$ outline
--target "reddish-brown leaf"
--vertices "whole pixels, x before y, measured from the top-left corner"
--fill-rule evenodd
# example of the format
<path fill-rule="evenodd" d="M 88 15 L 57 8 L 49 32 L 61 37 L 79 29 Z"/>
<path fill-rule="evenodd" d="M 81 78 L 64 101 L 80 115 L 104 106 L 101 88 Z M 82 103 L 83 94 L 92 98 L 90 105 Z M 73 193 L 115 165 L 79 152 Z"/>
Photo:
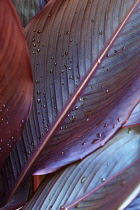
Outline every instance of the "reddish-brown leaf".
<path fill-rule="evenodd" d="M 31 70 L 26 42 L 18 19 L 16 14 L 10 1 L 8 0 L 1 0 L 0 3 L 0 168 L 4 161 L 12 149 L 16 144 L 19 139 L 20 139 L 23 128 L 28 116 L 31 104 L 32 92 L 32 81 Z"/>

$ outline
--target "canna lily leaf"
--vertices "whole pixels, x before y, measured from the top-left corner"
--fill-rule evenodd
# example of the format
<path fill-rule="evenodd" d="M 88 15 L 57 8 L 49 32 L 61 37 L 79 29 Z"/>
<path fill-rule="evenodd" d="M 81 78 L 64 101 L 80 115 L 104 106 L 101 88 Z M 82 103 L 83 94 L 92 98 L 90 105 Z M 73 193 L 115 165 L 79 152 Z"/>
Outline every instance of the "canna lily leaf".
<path fill-rule="evenodd" d="M 2 205 L 7 202 L 19 186 L 22 181 L 40 168 L 46 168 L 45 173 L 50 173 L 72 162 L 83 158 L 105 144 L 118 130 L 127 120 L 135 106 L 139 103 L 140 90 L 139 86 L 140 82 L 140 73 L 139 69 L 140 63 L 140 25 L 139 21 L 140 11 L 140 1 L 103 0 L 96 1 L 80 0 L 73 1 L 51 0 L 42 11 L 33 18 L 24 30 L 30 53 L 34 83 L 34 99 L 29 121 L 27 123 L 21 140 L 12 152 L 7 160 L 2 173 L 3 177 L 10 175 L 9 182 L 4 183 L 3 189 L 8 189 L 2 201 Z M 15 180 L 14 187 L 10 184 L 12 180 Z M 18 158 L 15 162 L 15 157 L 20 157 Z"/>
<path fill-rule="evenodd" d="M 139 125 L 138 127 L 134 127 L 131 131 L 127 128 L 121 129 L 122 130 L 102 148 L 101 148 L 90 155 L 83 160 L 72 164 L 56 173 L 51 178 L 51 174 L 46 176 L 44 181 L 28 204 L 25 205 L 23 209 L 50 209 L 54 210 L 65 209 L 79 209 L 83 210 L 104 209 L 118 209 L 126 199 L 137 186 L 140 182 L 139 172 L 140 168 L 140 130 Z"/>
<path fill-rule="evenodd" d="M 46 0 L 26 0 L 22 1 L 16 0 L 12 0 L 13 5 L 14 5 L 20 20 L 23 27 L 25 27 L 30 20 L 45 6 L 48 1 Z"/>
<path fill-rule="evenodd" d="M 31 68 L 27 48 L 26 42 L 19 22 L 16 14 L 9 0 L 2 0 L 0 3 L 0 64 L 0 79 L 1 83 L 0 92 L 0 168 L 12 149 L 20 138 L 22 133 L 23 128 L 28 116 L 31 104 L 32 92 L 32 83 Z"/>
<path fill-rule="evenodd" d="M 129 119 L 128 120 L 123 126 L 124 127 L 134 126 L 140 124 L 140 102 L 135 108 L 131 114 Z"/>

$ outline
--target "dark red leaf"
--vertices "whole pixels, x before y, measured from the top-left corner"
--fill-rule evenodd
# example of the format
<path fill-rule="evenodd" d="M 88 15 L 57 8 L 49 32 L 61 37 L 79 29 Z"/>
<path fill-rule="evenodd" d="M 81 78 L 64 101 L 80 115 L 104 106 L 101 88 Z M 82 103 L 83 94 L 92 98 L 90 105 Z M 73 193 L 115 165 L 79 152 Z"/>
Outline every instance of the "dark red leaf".
<path fill-rule="evenodd" d="M 31 104 L 32 90 L 32 81 L 31 70 L 27 48 L 26 42 L 19 22 L 16 14 L 9 0 L 1 0 L 0 5 L 0 85 L 1 83 L 0 90 L 0 168 L 4 162 L 6 158 L 21 136 L 23 128 L 28 116 Z"/>

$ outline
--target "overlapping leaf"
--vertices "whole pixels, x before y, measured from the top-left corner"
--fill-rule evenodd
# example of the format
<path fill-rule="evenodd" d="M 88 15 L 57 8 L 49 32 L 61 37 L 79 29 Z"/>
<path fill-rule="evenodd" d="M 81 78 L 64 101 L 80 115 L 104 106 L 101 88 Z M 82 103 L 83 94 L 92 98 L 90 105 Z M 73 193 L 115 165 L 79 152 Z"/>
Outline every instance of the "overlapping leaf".
<path fill-rule="evenodd" d="M 30 52 L 34 81 L 34 100 L 30 118 L 23 133 L 23 137 L 15 149 L 11 154 L 4 167 L 3 171 L 3 176 L 10 174 L 9 180 L 16 180 L 14 183 L 14 188 L 7 182 L 3 188 L 7 190 L 4 202 L 10 191 L 9 198 L 15 191 L 23 179 L 36 171 L 39 167 L 46 168 L 45 173 L 50 173 L 65 165 L 82 158 L 105 144 L 125 122 L 128 118 L 131 112 L 139 101 L 140 91 L 140 43 L 139 39 L 140 35 L 140 5 L 139 1 L 104 0 L 78 0 L 74 1 L 52 0 L 28 25 L 25 30 L 25 34 Z M 14 160 L 16 156 L 20 157 L 16 161 Z"/>
<path fill-rule="evenodd" d="M 127 122 L 122 126 L 127 127 L 134 125 L 132 126 L 140 124 L 140 102 L 135 108 L 131 114 L 130 117 Z"/>
<path fill-rule="evenodd" d="M 49 0 L 26 0 L 22 1 L 18 0 L 12 0 L 13 4 L 14 5 L 21 22 L 22 26 L 25 27 L 30 20 L 45 6 L 48 1 Z"/>
<path fill-rule="evenodd" d="M 6 158 L 21 136 L 22 131 L 25 123 L 26 122 L 31 104 L 32 90 L 32 85 L 31 68 L 27 49 L 27 45 L 19 22 L 16 14 L 9 0 L 2 0 L 0 3 L 0 167 L 1 167 Z"/>
<path fill-rule="evenodd" d="M 112 210 L 119 209 L 120 206 L 137 186 L 140 182 L 139 172 L 140 168 L 140 127 L 135 127 L 131 130 L 128 128 L 123 129 L 112 139 L 106 145 L 87 157 L 83 160 L 73 164 L 69 166 L 65 169 L 61 170 L 54 174 L 54 176 L 50 178 L 50 175 L 47 175 L 44 181 L 34 196 L 29 203 L 22 209 L 38 209 L 45 210 L 71 209 L 90 210 L 97 209 Z"/>

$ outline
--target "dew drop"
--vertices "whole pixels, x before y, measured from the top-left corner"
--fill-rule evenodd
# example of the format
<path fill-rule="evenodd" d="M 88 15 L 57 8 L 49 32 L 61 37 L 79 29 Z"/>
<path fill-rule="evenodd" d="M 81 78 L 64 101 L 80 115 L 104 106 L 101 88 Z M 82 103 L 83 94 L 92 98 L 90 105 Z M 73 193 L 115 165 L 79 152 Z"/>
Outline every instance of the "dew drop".
<path fill-rule="evenodd" d="M 85 175 L 81 180 L 81 183 L 84 183 L 86 179 Z"/>
<path fill-rule="evenodd" d="M 100 139 L 95 139 L 92 141 L 92 145 L 93 144 Z"/>
<path fill-rule="evenodd" d="M 48 17 L 51 17 L 52 15 L 53 14 L 49 13 Z"/>
<path fill-rule="evenodd" d="M 82 145 L 85 145 L 87 143 L 83 142 Z"/>
<path fill-rule="evenodd" d="M 114 124 L 113 127 L 114 129 L 116 126 L 116 124 Z"/>
<path fill-rule="evenodd" d="M 37 44 L 33 43 L 33 46 L 36 47 L 36 45 Z"/>
<path fill-rule="evenodd" d="M 105 182 L 107 180 L 105 178 L 101 178 L 101 182 Z"/>
<path fill-rule="evenodd" d="M 101 133 L 97 133 L 96 137 L 97 136 L 99 138 L 102 136 Z"/>
<path fill-rule="evenodd" d="M 48 128 L 46 128 L 45 130 L 46 134 L 48 132 Z"/>
<path fill-rule="evenodd" d="M 66 34 L 69 35 L 70 33 L 70 31 L 67 31 Z"/>
<path fill-rule="evenodd" d="M 60 210 L 69 210 L 62 205 L 61 207 L 60 205 Z"/>
<path fill-rule="evenodd" d="M 125 185 L 125 181 L 124 180 L 120 182 L 120 185 L 123 187 Z"/>
<path fill-rule="evenodd" d="M 121 120 L 120 118 L 117 119 L 119 123 Z"/>
<path fill-rule="evenodd" d="M 106 57 L 109 57 L 109 54 L 107 52 Z"/>
<path fill-rule="evenodd" d="M 68 52 L 66 50 L 65 55 L 68 56 Z"/>
<path fill-rule="evenodd" d="M 34 146 L 34 144 L 35 143 L 31 142 L 31 146 Z"/>
<path fill-rule="evenodd" d="M 41 31 L 39 29 L 37 33 L 39 33 L 40 35 Z"/>
<path fill-rule="evenodd" d="M 42 50 L 38 49 L 37 48 L 37 52 L 40 52 Z"/>
<path fill-rule="evenodd" d="M 107 93 L 110 91 L 107 89 L 106 92 Z"/>
<path fill-rule="evenodd" d="M 125 50 L 125 46 L 123 46 L 122 49 L 122 51 Z"/>
<path fill-rule="evenodd" d="M 102 35 L 104 33 L 101 31 L 100 30 L 99 35 Z"/>
<path fill-rule="evenodd" d="M 46 105 L 43 105 L 43 108 L 46 108 Z"/>
<path fill-rule="evenodd" d="M 35 38 L 33 38 L 32 41 L 35 41 Z"/>
<path fill-rule="evenodd" d="M 56 66 L 57 64 L 55 61 L 54 65 Z"/>
<path fill-rule="evenodd" d="M 82 98 L 77 99 L 80 101 L 82 101 Z"/>
<path fill-rule="evenodd" d="M 60 151 L 60 155 L 63 155 L 64 154 L 63 150 L 61 153 Z"/>
<path fill-rule="evenodd" d="M 37 95 L 40 95 L 42 93 L 39 91 L 37 91 Z"/>
<path fill-rule="evenodd" d="M 35 80 L 35 83 L 38 84 L 40 82 L 37 80 Z"/>
<path fill-rule="evenodd" d="M 41 101 L 41 99 L 37 99 L 37 103 L 40 103 Z"/>
<path fill-rule="evenodd" d="M 104 127 L 107 127 L 107 123 L 104 123 Z"/>
<path fill-rule="evenodd" d="M 50 70 L 50 73 L 53 74 L 53 70 Z"/>

